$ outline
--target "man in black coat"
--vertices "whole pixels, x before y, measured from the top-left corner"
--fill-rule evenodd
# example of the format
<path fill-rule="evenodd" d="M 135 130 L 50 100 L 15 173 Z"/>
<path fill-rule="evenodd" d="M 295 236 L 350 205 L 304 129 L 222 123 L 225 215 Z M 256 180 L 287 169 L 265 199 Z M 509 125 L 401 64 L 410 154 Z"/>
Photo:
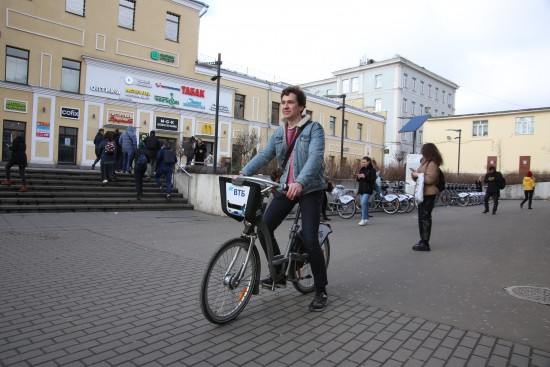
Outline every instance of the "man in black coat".
<path fill-rule="evenodd" d="M 147 172 L 147 176 L 154 176 L 156 169 L 157 161 L 156 157 L 162 146 L 161 142 L 156 138 L 156 131 L 151 131 L 149 136 L 144 139 L 145 146 L 149 160 L 148 168 Z"/>
<path fill-rule="evenodd" d="M 5 167 L 6 180 L 0 183 L 0 184 L 5 185 L 11 185 L 12 183 L 10 177 L 11 172 L 11 168 L 15 165 L 19 166 L 19 171 L 22 183 L 22 185 L 19 192 L 26 192 L 28 191 L 26 179 L 25 174 L 25 167 L 27 166 L 26 145 L 24 137 L 20 135 L 19 131 L 12 131 L 12 143 L 9 148 L 12 154 L 8 162 Z"/>
<path fill-rule="evenodd" d="M 99 146 L 103 140 L 104 130 L 103 128 L 100 128 L 97 133 L 94 139 L 95 150 L 96 158 L 92 165 L 92 170 L 96 169 L 95 168 L 95 165 L 100 161 L 102 152 L 99 151 Z"/>
<path fill-rule="evenodd" d="M 492 214 L 496 214 L 501 189 L 505 188 L 506 184 L 505 180 L 501 172 L 498 172 L 494 166 L 490 166 L 489 170 L 484 179 L 484 183 L 487 184 L 487 188 L 484 200 L 485 209 L 483 213 L 489 212 L 489 200 L 491 196 L 493 199 L 493 205 Z"/>

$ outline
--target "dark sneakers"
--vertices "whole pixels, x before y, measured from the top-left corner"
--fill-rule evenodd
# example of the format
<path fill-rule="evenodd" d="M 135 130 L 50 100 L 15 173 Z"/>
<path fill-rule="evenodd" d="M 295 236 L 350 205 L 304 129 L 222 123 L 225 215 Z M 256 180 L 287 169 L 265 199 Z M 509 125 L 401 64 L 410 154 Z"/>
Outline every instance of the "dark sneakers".
<path fill-rule="evenodd" d="M 420 242 L 412 247 L 413 250 L 416 251 L 430 251 L 430 248 L 429 243 L 422 241 L 420 241 Z"/>
<path fill-rule="evenodd" d="M 325 309 L 328 302 L 328 296 L 326 292 L 322 290 L 318 289 L 320 290 L 316 290 L 316 292 L 314 298 L 309 306 L 309 310 L 315 312 L 320 312 L 324 310 Z"/>

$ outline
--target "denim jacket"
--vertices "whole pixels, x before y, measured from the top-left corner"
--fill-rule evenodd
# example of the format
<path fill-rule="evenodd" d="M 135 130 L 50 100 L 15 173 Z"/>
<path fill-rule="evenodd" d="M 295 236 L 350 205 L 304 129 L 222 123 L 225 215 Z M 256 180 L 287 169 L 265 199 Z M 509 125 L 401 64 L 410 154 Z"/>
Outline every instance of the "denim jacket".
<path fill-rule="evenodd" d="M 294 146 L 294 153 L 292 162 L 287 162 L 280 180 L 286 183 L 290 164 L 293 164 L 295 181 L 300 183 L 303 187 L 302 194 L 306 194 L 314 191 L 321 190 L 325 188 L 323 163 L 324 161 L 325 135 L 323 127 L 317 122 L 310 122 L 303 130 L 299 136 Z M 286 120 L 270 137 L 266 145 L 241 171 L 245 175 L 249 176 L 255 173 L 275 157 L 277 157 L 277 165 L 280 169 L 284 160 L 288 147 L 285 130 Z M 297 127 L 302 127 L 309 121 L 310 115 L 304 115 L 302 119 L 297 125 Z"/>

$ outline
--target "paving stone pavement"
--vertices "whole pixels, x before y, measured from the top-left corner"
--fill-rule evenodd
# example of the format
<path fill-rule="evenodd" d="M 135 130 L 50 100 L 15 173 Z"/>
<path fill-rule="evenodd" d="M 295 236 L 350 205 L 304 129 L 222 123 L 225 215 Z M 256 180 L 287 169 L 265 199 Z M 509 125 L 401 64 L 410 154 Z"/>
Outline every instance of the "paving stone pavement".
<path fill-rule="evenodd" d="M 204 262 L 138 244 L 100 232 L 101 214 L 94 213 L 87 217 L 89 228 L 70 223 L 70 217 L 42 217 L 43 223 L 67 220 L 68 226 L 25 225 L 25 217 L 13 216 L 0 225 L 0 365 L 5 366 L 357 366 L 550 366 L 550 347 L 544 351 L 503 339 L 332 296 L 329 307 L 322 313 L 311 313 L 306 310 L 312 296 L 299 294 L 292 287 L 274 292 L 264 291 L 253 298 L 237 320 L 225 326 L 211 325 L 203 316 L 199 308 L 198 295 Z"/>

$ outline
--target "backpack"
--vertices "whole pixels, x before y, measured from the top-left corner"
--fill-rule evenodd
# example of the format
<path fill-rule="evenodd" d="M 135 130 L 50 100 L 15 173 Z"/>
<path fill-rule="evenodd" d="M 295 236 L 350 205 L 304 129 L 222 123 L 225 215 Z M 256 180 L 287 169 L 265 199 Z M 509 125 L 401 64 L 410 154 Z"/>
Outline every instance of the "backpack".
<path fill-rule="evenodd" d="M 170 149 L 166 149 L 163 153 L 163 162 L 167 164 L 174 164 L 177 162 L 177 158 L 175 153 L 174 151 Z"/>
<path fill-rule="evenodd" d="M 140 154 L 138 158 L 136 160 L 136 164 L 142 166 L 148 165 L 147 164 L 147 156 L 146 158 L 145 154 Z"/>
<path fill-rule="evenodd" d="M 439 167 L 438 180 L 438 181 L 436 185 L 437 188 L 440 193 L 444 191 L 446 186 L 445 178 L 443 173 L 441 169 Z"/>
<path fill-rule="evenodd" d="M 501 176 L 502 179 L 499 184 L 499 189 L 505 189 L 506 185 L 506 182 L 503 176 Z"/>
<path fill-rule="evenodd" d="M 113 141 L 107 141 L 107 143 L 105 145 L 104 150 L 106 154 L 114 154 L 116 149 L 115 144 Z"/>

